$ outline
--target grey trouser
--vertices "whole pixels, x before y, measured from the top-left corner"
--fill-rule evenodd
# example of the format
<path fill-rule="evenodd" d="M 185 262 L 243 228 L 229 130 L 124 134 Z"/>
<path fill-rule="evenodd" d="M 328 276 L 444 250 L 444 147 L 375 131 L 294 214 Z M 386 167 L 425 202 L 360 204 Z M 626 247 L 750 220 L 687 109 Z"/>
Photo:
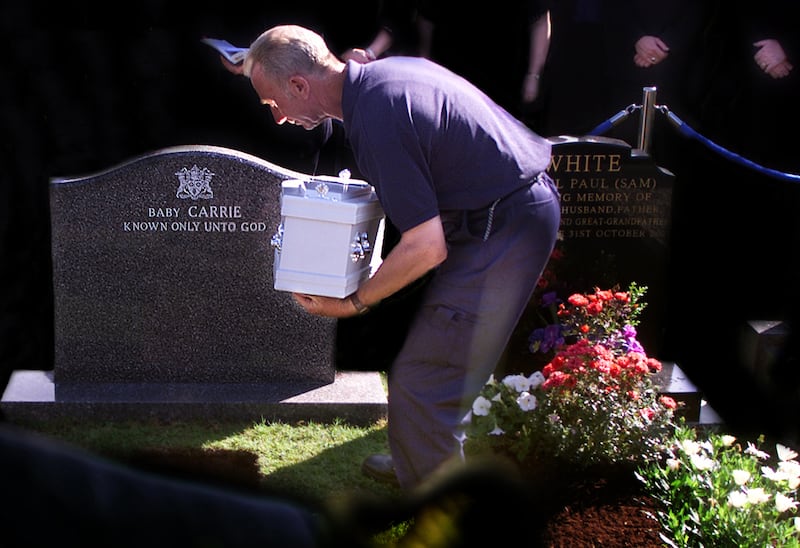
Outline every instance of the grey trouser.
<path fill-rule="evenodd" d="M 427 288 L 420 310 L 412 322 L 405 344 L 392 365 L 389 377 L 388 416 L 389 444 L 398 478 L 403 489 L 413 488 L 445 462 L 459 454 L 458 432 L 461 421 L 481 388 L 495 368 L 515 327 L 529 301 L 554 247 L 560 222 L 560 206 L 557 192 L 550 178 L 542 173 L 535 183 L 512 193 L 489 207 L 475 211 L 442 211 L 441 216 L 448 246 L 448 258 L 439 266 Z"/>

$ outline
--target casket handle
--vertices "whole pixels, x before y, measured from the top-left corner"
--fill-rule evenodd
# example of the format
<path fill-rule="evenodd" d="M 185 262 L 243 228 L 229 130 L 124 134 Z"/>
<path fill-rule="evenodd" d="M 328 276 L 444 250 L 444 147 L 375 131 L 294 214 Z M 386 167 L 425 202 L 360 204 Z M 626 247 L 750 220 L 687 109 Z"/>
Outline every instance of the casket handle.
<path fill-rule="evenodd" d="M 367 232 L 362 232 L 355 235 L 354 239 L 351 245 L 351 259 L 354 263 L 365 258 L 371 251 L 371 246 Z"/>
<path fill-rule="evenodd" d="M 278 228 L 276 233 L 272 237 L 270 242 L 271 246 L 278 252 L 281 252 L 282 243 L 284 232 L 284 225 L 282 221 Z"/>

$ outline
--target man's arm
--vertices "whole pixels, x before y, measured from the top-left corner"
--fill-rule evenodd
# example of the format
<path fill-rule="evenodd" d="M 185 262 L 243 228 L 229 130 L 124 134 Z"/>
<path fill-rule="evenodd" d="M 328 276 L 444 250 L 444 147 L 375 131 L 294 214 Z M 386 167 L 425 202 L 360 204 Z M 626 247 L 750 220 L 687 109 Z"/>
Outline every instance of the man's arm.
<path fill-rule="evenodd" d="M 429 271 L 443 262 L 447 256 L 447 250 L 444 233 L 440 217 L 438 215 L 402 233 L 399 243 L 391 250 L 372 277 L 361 285 L 356 292 L 360 302 L 367 307 L 372 306 L 423 276 Z M 347 317 L 360 313 L 349 298 L 342 299 L 294 293 L 295 300 L 308 312 L 316 315 L 332 317 Z"/>
<path fill-rule="evenodd" d="M 529 57 L 528 70 L 523 82 L 522 97 L 524 103 L 531 103 L 538 97 L 540 86 L 540 77 L 546 63 L 550 42 L 550 25 L 549 10 L 541 15 L 530 25 L 529 34 Z"/>

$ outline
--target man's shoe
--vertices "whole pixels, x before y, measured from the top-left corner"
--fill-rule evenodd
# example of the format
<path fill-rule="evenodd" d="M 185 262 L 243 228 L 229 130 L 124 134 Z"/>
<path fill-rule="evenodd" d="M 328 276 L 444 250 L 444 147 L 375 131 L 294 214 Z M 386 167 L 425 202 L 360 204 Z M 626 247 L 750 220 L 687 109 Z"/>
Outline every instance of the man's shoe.
<path fill-rule="evenodd" d="M 379 454 L 369 455 L 363 462 L 361 469 L 364 475 L 382 483 L 390 484 L 399 488 L 399 482 L 397 478 L 391 455 Z"/>

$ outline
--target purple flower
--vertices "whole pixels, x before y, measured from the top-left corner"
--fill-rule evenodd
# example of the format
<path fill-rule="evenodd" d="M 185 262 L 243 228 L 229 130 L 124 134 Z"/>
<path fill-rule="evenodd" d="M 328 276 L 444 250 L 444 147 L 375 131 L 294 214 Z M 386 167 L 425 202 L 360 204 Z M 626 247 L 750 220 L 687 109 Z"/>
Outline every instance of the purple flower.
<path fill-rule="evenodd" d="M 541 295 L 541 307 L 548 307 L 552 305 L 557 304 L 558 301 L 557 297 L 557 293 L 553 291 L 545 293 Z"/>
<path fill-rule="evenodd" d="M 644 353 L 645 351 L 643 347 L 636 338 L 627 339 L 627 347 L 629 352 L 639 352 Z"/>
<path fill-rule="evenodd" d="M 538 350 L 545 353 L 564 343 L 564 339 L 561 332 L 563 327 L 559 324 L 551 324 L 542 329 L 541 328 L 534 331 L 534 335 L 538 335 Z"/>
<path fill-rule="evenodd" d="M 633 326 L 626 324 L 623 329 L 623 334 L 624 338 L 629 339 L 635 339 L 637 335 L 637 331 L 636 330 Z"/>

